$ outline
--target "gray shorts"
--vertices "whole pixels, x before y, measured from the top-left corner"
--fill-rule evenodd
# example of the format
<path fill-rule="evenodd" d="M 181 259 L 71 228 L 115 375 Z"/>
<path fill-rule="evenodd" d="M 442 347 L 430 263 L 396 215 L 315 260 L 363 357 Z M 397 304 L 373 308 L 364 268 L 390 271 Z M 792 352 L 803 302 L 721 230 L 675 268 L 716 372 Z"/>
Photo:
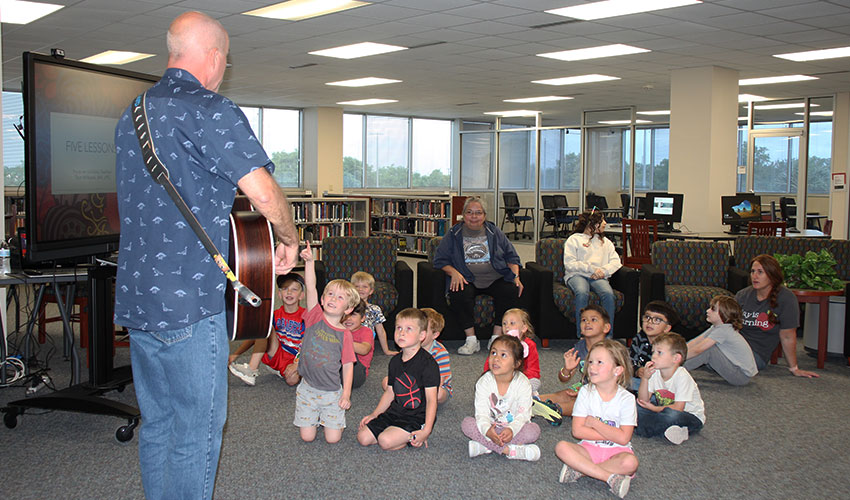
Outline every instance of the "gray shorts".
<path fill-rule="evenodd" d="M 336 391 L 325 391 L 313 388 L 302 379 L 296 390 L 296 406 L 293 424 L 298 427 L 315 427 L 319 425 L 332 429 L 342 429 L 346 428 L 345 415 L 345 410 L 339 407 L 339 402 L 342 392 L 342 388 Z"/>

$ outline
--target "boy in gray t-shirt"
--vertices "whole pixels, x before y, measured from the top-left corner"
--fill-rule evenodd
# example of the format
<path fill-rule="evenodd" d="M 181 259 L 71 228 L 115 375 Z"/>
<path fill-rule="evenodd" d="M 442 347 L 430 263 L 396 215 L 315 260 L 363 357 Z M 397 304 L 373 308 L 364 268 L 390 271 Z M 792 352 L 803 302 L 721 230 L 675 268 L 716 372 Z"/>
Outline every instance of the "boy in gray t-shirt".
<path fill-rule="evenodd" d="M 739 332 L 742 326 L 742 311 L 736 300 L 731 297 L 719 295 L 712 298 L 709 308 L 706 312 L 707 320 L 712 326 L 700 335 L 688 342 L 687 360 L 683 366 L 690 371 L 705 364 L 715 371 L 731 384 L 738 386 L 747 384 L 758 372 L 752 351 L 748 343 Z"/>

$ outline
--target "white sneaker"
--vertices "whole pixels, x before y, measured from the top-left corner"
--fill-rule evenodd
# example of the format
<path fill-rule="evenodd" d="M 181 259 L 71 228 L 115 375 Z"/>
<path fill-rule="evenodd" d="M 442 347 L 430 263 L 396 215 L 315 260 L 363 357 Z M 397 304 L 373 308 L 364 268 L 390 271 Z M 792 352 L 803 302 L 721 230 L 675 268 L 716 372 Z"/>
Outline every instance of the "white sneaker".
<path fill-rule="evenodd" d="M 488 353 L 491 348 L 493 341 L 499 337 L 496 335 L 492 335 L 494 336 L 491 336 L 488 342 L 487 347 Z"/>
<path fill-rule="evenodd" d="M 492 453 L 492 450 L 486 447 L 482 444 L 476 441 L 470 440 L 468 445 L 468 449 L 469 457 L 473 458 L 480 455 Z"/>
<path fill-rule="evenodd" d="M 249 386 L 255 386 L 258 371 L 250 368 L 248 364 L 244 363 L 233 363 L 229 365 L 229 371 Z"/>
<path fill-rule="evenodd" d="M 476 337 L 472 336 L 466 338 L 466 343 L 458 349 L 458 353 L 462 355 L 471 355 L 479 351 L 480 351 L 480 343 Z"/>
<path fill-rule="evenodd" d="M 613 494 L 620 498 L 624 498 L 627 493 L 628 493 L 631 479 L 630 476 L 617 474 L 612 474 L 606 481 L 610 488 Z"/>
<path fill-rule="evenodd" d="M 508 445 L 508 452 L 505 456 L 509 459 L 516 459 L 530 461 L 535 461 L 539 460 L 541 453 L 539 447 L 534 444 L 530 444 L 526 445 Z"/>
<path fill-rule="evenodd" d="M 672 443 L 678 445 L 686 441 L 689 437 L 689 432 L 687 427 L 677 426 L 674 425 L 667 428 L 664 433 L 665 438 Z"/>

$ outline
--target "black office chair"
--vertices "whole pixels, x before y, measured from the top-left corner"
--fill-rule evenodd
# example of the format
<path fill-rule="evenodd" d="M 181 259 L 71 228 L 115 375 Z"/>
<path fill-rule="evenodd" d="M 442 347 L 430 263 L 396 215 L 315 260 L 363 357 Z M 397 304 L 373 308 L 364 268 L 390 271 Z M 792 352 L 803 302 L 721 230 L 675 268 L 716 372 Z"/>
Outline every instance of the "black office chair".
<path fill-rule="evenodd" d="M 780 197 L 779 201 L 780 205 L 780 217 L 787 225 L 793 233 L 796 227 L 796 218 L 797 212 L 796 199 L 789 197 Z"/>
<path fill-rule="evenodd" d="M 518 197 L 515 192 L 503 192 L 504 212 L 503 220 L 501 226 L 503 231 L 505 222 L 514 223 L 514 231 L 510 234 L 513 234 L 515 240 L 520 233 L 522 237 L 532 239 L 531 235 L 526 234 L 525 229 L 525 222 L 532 221 L 534 216 L 530 215 L 531 208 L 520 208 Z M 518 226 L 521 221 L 522 225 L 522 232 L 518 232 Z M 524 210 L 524 215 L 518 215 L 519 210 Z"/>
<path fill-rule="evenodd" d="M 629 212 L 631 208 L 630 205 L 630 201 L 631 201 L 629 193 L 622 193 L 620 194 L 622 209 L 622 218 L 629 218 L 630 216 Z"/>
<path fill-rule="evenodd" d="M 576 207 L 571 207 L 565 194 L 558 194 L 553 196 L 555 207 L 559 211 L 556 211 L 556 217 L 559 224 L 563 225 L 566 231 L 578 218 L 577 214 L 578 208 Z"/>

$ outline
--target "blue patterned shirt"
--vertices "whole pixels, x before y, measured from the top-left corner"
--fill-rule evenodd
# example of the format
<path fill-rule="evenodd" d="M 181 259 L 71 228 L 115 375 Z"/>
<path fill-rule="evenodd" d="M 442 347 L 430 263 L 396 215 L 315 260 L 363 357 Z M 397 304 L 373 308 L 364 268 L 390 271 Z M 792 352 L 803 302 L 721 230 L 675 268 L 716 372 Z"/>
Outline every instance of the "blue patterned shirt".
<path fill-rule="evenodd" d="M 121 229 L 115 304 L 115 322 L 126 327 L 148 331 L 171 330 L 184 327 L 223 310 L 226 279 L 200 242 L 162 186 L 153 181 L 143 163 L 137 137 L 132 126 L 132 110 L 128 107 L 119 121 L 115 134 L 117 191 Z M 147 115 L 157 154 L 169 171 L 169 178 L 223 255 L 227 257 L 229 248 L 230 214 L 239 179 L 258 168 L 274 169 L 243 113 L 232 101 L 203 87 L 197 79 L 186 70 L 168 67 L 160 81 L 149 90 L 147 96 Z"/>

